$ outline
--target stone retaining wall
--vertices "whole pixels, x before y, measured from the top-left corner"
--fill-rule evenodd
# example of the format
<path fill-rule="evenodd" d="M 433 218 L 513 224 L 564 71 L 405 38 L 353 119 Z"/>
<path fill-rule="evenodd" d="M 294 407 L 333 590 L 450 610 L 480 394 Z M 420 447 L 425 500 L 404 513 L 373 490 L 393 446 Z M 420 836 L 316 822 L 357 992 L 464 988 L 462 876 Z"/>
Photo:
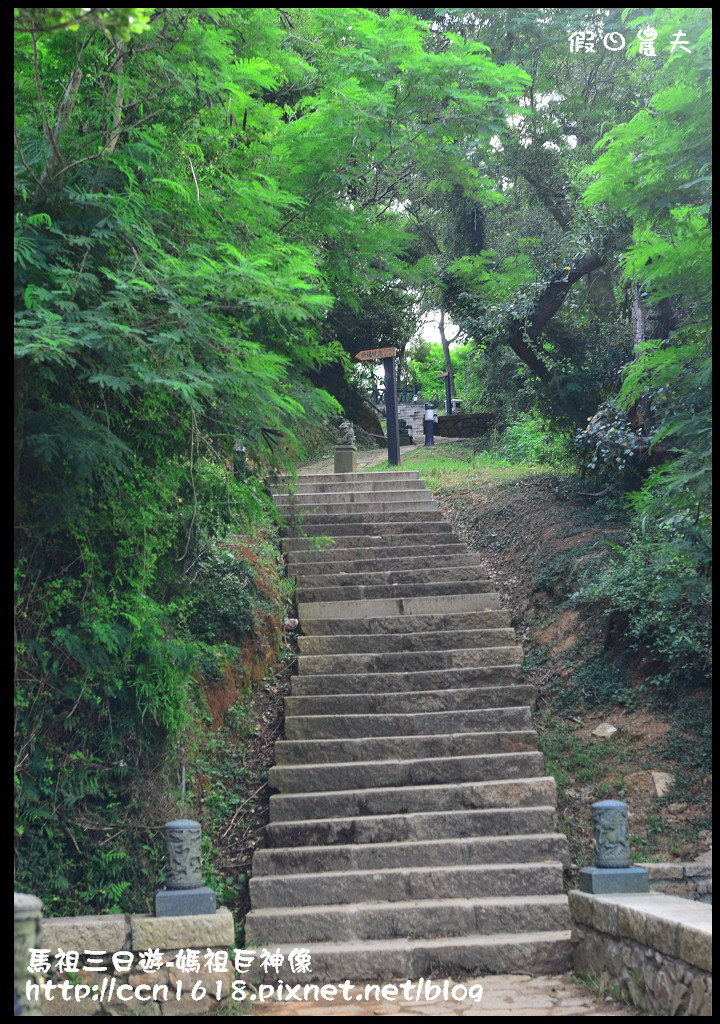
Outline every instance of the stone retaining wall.
<path fill-rule="evenodd" d="M 159 1016 L 216 1015 L 227 1000 L 231 982 L 235 978 L 233 956 L 229 956 L 227 973 L 211 971 L 219 964 L 207 958 L 208 952 L 227 951 L 234 946 L 233 918 L 228 909 L 220 908 L 215 914 L 171 917 L 155 917 L 151 915 L 106 915 L 64 918 L 42 918 L 39 948 L 49 950 L 48 959 L 53 965 L 48 973 L 36 973 L 34 981 L 39 981 L 39 1004 L 34 1004 L 35 1016 Z M 79 970 L 59 971 L 54 960 L 60 950 L 79 952 Z M 53 999 L 46 998 L 45 982 L 60 983 L 68 979 L 75 986 L 67 990 L 72 998 L 64 1000 L 61 991 L 50 989 Z M 199 953 L 200 970 L 184 972 L 179 964 L 188 950 Z M 149 971 L 143 968 L 150 960 L 139 955 L 154 950 L 159 965 Z M 87 986 L 91 989 L 78 1003 L 75 993 L 81 996 L 85 990 L 77 986 Z M 113 957 L 123 951 L 126 955 Z"/>
<path fill-rule="evenodd" d="M 493 425 L 495 418 L 493 413 L 477 412 L 448 415 L 439 415 L 435 430 L 436 436 L 451 437 L 470 437 L 479 436 L 484 433 Z"/>
<path fill-rule="evenodd" d="M 569 894 L 575 945 L 573 956 L 574 969 L 579 974 L 600 977 L 612 994 L 616 992 L 642 1010 L 663 1015 L 680 1016 L 710 1016 L 712 1003 L 711 952 L 712 945 L 711 910 L 703 904 L 659 893 L 596 895 L 573 891 Z"/>
<path fill-rule="evenodd" d="M 651 890 L 683 898 L 712 904 L 712 864 L 706 864 L 669 862 L 671 863 L 644 863 L 640 865 L 648 870 L 650 886 Z"/>

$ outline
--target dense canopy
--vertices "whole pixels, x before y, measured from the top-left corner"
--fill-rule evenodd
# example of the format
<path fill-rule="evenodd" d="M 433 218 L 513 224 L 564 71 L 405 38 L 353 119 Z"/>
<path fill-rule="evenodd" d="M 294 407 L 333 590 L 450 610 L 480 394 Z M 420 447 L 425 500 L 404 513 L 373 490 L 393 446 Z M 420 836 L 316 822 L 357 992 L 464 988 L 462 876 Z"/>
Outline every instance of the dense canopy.
<path fill-rule="evenodd" d="M 490 409 L 506 424 L 532 413 L 563 445 L 592 492 L 610 488 L 629 495 L 638 527 L 634 545 L 595 582 L 596 597 L 625 609 L 629 640 L 651 650 L 659 679 L 706 678 L 710 554 L 710 34 L 709 9 L 15 8 L 15 414 L 18 845 L 29 888 L 44 876 L 59 908 L 72 882 L 83 830 L 127 803 L 132 776 L 172 751 L 188 720 L 191 681 L 202 659 L 217 658 L 234 638 L 205 626 L 212 589 L 233 575 L 222 562 L 222 541 L 273 519 L 263 477 L 304 457 L 313 426 L 341 414 L 377 434 L 381 423 L 368 403 L 369 372 L 351 361 L 357 350 L 391 344 L 399 349 L 401 378 L 431 391 L 444 364 L 467 409 Z M 112 857 L 91 870 L 106 907 L 123 906 L 126 883 L 113 883 Z M 427 314 L 442 316 L 442 350 L 418 341 Z"/>

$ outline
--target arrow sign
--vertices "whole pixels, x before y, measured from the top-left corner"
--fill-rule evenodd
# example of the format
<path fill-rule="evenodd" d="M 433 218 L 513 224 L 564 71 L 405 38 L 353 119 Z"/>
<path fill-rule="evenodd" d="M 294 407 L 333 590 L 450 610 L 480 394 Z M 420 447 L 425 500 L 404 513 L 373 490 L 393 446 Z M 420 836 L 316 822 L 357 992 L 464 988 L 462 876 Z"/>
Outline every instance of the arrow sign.
<path fill-rule="evenodd" d="M 366 361 L 379 359 L 392 358 L 396 356 L 396 347 L 389 347 L 387 348 L 383 348 L 368 350 L 364 350 L 356 354 L 355 358 L 360 361 Z"/>

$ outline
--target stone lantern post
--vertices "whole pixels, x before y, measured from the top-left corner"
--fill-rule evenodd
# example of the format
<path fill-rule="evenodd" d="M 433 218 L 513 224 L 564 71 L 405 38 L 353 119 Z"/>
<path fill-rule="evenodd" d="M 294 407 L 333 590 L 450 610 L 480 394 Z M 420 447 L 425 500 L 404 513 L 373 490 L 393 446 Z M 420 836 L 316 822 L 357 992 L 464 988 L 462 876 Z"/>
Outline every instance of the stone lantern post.
<path fill-rule="evenodd" d="M 201 826 L 197 821 L 178 819 L 166 823 L 163 829 L 166 851 L 166 872 L 165 887 L 155 893 L 155 916 L 173 916 L 214 913 L 217 907 L 217 898 L 213 889 L 203 885 L 201 859 Z"/>

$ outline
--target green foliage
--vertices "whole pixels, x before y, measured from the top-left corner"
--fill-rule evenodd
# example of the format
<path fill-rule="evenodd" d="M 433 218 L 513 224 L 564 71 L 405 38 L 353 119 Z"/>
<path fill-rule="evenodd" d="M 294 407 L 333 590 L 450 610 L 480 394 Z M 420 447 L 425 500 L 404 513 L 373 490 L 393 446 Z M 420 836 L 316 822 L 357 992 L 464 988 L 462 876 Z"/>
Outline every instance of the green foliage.
<path fill-rule="evenodd" d="M 287 588 L 229 545 L 237 534 L 254 533 L 260 559 L 271 564 L 272 508 L 263 478 L 315 449 L 318 423 L 356 407 L 370 371 L 353 367 L 348 355 L 375 344 L 408 345 L 424 312 L 442 305 L 473 340 L 451 351 L 463 407 L 500 411 L 509 427 L 495 451 L 476 456 L 471 471 L 519 476 L 513 465 L 565 464 L 565 435 L 610 398 L 621 409 L 650 400 L 655 467 L 635 498 L 638 541 L 587 594 L 627 617 L 632 642 L 647 647 L 673 679 L 694 644 L 693 672 L 703 671 L 709 548 L 708 36 L 702 11 L 656 11 L 662 41 L 681 25 L 693 49 L 661 64 L 610 53 L 591 80 L 567 55 L 568 28 L 617 29 L 617 9 L 447 9 L 426 22 L 405 9 L 35 9 L 15 8 L 15 230 L 16 738 L 17 879 L 57 911 L 69 908 L 135 910 L 154 863 L 137 780 L 173 766 L 183 736 L 203 712 L 192 672 L 217 674 L 255 626 L 254 615 L 278 606 Z M 570 290 L 528 346 L 547 371 L 540 376 L 516 352 L 548 288 L 563 285 L 586 254 L 620 252 L 623 271 L 639 282 L 649 303 L 671 301 L 678 309 L 671 336 L 632 348 L 613 262 Z M 416 349 L 410 369 L 428 398 L 442 398 L 440 345 Z M 580 170 L 602 137 L 585 203 L 580 200 Z M 644 610 L 631 609 L 627 595 L 633 572 L 645 581 Z M 467 486 L 467 461 L 446 471 L 453 486 Z"/>
<path fill-rule="evenodd" d="M 622 257 L 626 275 L 638 283 L 642 298 L 650 306 L 665 303 L 674 311 L 674 325 L 666 337 L 639 341 L 625 371 L 616 406 L 625 411 L 643 408 L 643 429 L 630 438 L 619 424 L 626 450 L 646 451 L 651 468 L 641 488 L 630 496 L 637 526 L 635 539 L 585 592 L 602 601 L 610 611 L 623 616 L 630 645 L 650 660 L 659 679 L 675 687 L 705 678 L 709 670 L 711 437 L 710 228 L 711 191 L 709 138 L 711 129 L 710 30 L 708 9 L 663 9 L 654 13 L 659 46 L 665 45 L 681 29 L 689 40 L 690 53 L 680 51 L 666 60 L 658 73 L 653 95 L 629 122 L 613 127 L 599 143 L 600 154 L 587 171 L 595 177 L 585 194 L 586 203 L 604 203 L 623 211 L 632 219 L 632 242 Z M 624 457 L 615 452 L 615 459 L 624 467 Z"/>
<path fill-rule="evenodd" d="M 604 651 L 588 658 L 575 670 L 568 686 L 564 686 L 556 690 L 553 697 L 553 707 L 559 711 L 573 711 L 581 709 L 622 707 L 632 711 L 637 705 L 639 694 L 638 688 L 632 686 L 626 667 L 616 661 L 612 661 Z"/>
<path fill-rule="evenodd" d="M 572 454 L 568 438 L 553 430 L 551 426 L 532 414 L 519 414 L 504 430 L 498 444 L 498 453 L 512 464 L 529 464 L 551 466 L 555 468 L 571 468 L 573 461 Z"/>
<path fill-rule="evenodd" d="M 21 9 L 16 9 L 15 242 L 17 573 L 16 772 L 18 883 L 41 895 L 55 911 L 69 908 L 74 890 L 84 909 L 138 909 L 150 855 L 131 839 L 143 811 L 137 782 L 172 766 L 189 725 L 201 712 L 191 674 L 201 668 L 212 677 L 254 627 L 253 614 L 283 601 L 283 586 L 261 579 L 253 560 L 227 552 L 233 534 L 268 532 L 274 515 L 262 478 L 302 455 L 315 442 L 307 425 L 342 411 L 323 385 L 324 371 L 348 372 L 346 336 L 330 310 L 376 309 L 370 329 L 402 332 L 409 316 L 403 285 L 417 280 L 419 230 L 410 210 L 436 204 L 449 186 L 489 198 L 494 185 L 466 156 L 485 148 L 525 78 L 512 64 L 494 64 L 484 48 L 457 37 L 442 55 L 427 47 L 429 28 L 401 9 L 381 15 L 368 9 Z M 113 837 L 94 862 L 86 837 Z"/>
<path fill-rule="evenodd" d="M 88 27 L 102 31 L 108 36 L 128 40 L 134 35 L 145 31 L 156 9 L 150 8 L 120 9 L 116 8 L 95 9 L 89 8 L 46 8 L 32 9 L 14 8 L 16 29 L 29 32 L 53 32 L 66 30 L 75 32 Z"/>
<path fill-rule="evenodd" d="M 443 350 L 441 342 L 428 342 L 424 340 L 414 344 L 410 352 L 408 375 L 413 385 L 424 401 L 445 404 L 445 386 L 444 379 L 440 377 L 445 367 Z M 450 358 L 456 382 L 457 397 L 464 398 L 462 383 L 466 361 L 470 351 L 469 346 L 456 345 L 450 348 Z"/>
<path fill-rule="evenodd" d="M 645 661 L 656 684 L 665 689 L 682 689 L 708 680 L 711 666 L 711 590 L 708 576 L 698 571 L 697 559 L 691 546 L 678 544 L 672 534 L 657 526 L 647 526 L 645 531 L 638 530 L 632 542 L 625 549 L 616 549 L 614 560 L 600 571 L 579 593 L 582 600 L 596 602 L 619 620 L 629 648 Z"/>

